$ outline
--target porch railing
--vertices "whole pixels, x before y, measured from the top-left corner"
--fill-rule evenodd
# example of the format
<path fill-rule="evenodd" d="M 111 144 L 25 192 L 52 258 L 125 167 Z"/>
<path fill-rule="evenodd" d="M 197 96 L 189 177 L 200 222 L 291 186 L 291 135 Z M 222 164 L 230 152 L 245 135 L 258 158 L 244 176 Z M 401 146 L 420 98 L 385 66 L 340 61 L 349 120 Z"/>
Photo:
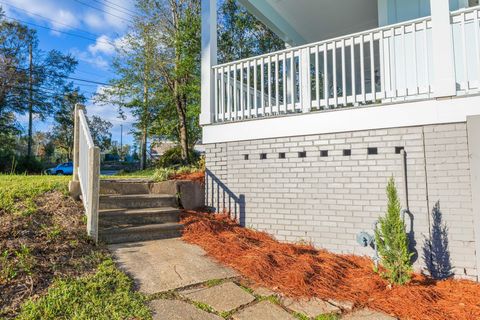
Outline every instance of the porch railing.
<path fill-rule="evenodd" d="M 84 106 L 80 105 L 76 105 L 75 110 L 74 147 L 74 171 L 73 180 L 78 182 L 80 188 L 81 198 L 84 206 L 87 219 L 87 232 L 97 243 L 98 239 L 98 219 L 100 176 L 100 152 L 99 148 L 95 146 L 91 135 L 85 115 Z"/>
<path fill-rule="evenodd" d="M 213 66 L 214 88 L 214 122 L 238 121 L 253 118 L 375 104 L 428 98 L 432 97 L 433 70 L 432 27 L 431 17 L 419 19 L 280 51 L 274 53 Z M 452 31 L 454 43 L 457 91 L 467 93 L 480 87 L 479 6 L 452 13 Z"/>
<path fill-rule="evenodd" d="M 455 66 L 457 89 L 458 94 L 465 94 L 480 90 L 480 28 L 479 24 L 480 10 L 479 6 L 467 10 L 463 10 L 452 13 L 452 30 L 454 45 Z"/>

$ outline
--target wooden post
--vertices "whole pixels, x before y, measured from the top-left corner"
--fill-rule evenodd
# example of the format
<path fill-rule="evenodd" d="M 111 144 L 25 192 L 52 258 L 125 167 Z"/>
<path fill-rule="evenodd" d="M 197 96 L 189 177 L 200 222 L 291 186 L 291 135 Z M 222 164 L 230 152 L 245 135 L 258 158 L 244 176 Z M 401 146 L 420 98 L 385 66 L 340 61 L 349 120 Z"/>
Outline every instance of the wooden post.
<path fill-rule="evenodd" d="M 215 98 L 215 90 L 214 75 L 213 66 L 217 64 L 217 15 L 216 0 L 201 0 L 201 66 L 201 106 L 200 125 L 206 125 L 212 123 Z"/>
<path fill-rule="evenodd" d="M 79 156 L 79 132 L 80 128 L 79 117 L 79 110 L 85 110 L 85 106 L 78 104 L 75 105 L 74 118 L 74 136 L 73 157 L 73 181 L 78 181 L 78 176 Z"/>
<path fill-rule="evenodd" d="M 73 135 L 74 135 L 73 158 L 73 174 L 72 179 L 69 183 L 69 192 L 72 198 L 78 200 L 81 194 L 81 190 L 79 178 L 78 174 L 79 160 L 79 149 L 80 127 L 79 110 L 83 110 L 86 108 L 82 105 L 76 103 L 74 114 L 74 130 Z"/>
<path fill-rule="evenodd" d="M 433 72 L 434 76 L 433 83 L 433 96 L 437 98 L 453 96 L 456 95 L 456 83 L 454 59 L 453 37 L 452 32 L 449 4 L 449 0 L 430 0 L 431 9 L 432 27 L 433 66 Z"/>
<path fill-rule="evenodd" d="M 87 231 L 88 235 L 92 237 L 96 243 L 98 240 L 98 221 L 99 199 L 99 193 L 100 185 L 99 181 L 100 169 L 100 150 L 97 146 L 89 149 L 89 160 L 88 167 L 89 165 L 88 176 L 89 174 L 88 182 L 88 186 L 87 190 L 88 194 L 87 198 L 88 200 L 86 211 L 87 215 Z"/>

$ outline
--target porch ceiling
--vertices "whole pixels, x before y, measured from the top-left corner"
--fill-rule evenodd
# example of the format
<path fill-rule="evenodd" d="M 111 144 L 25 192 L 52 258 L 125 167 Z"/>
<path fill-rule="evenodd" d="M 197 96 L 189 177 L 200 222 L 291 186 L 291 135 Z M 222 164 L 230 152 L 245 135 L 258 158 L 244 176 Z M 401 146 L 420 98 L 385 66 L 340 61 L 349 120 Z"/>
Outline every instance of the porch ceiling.
<path fill-rule="evenodd" d="M 299 45 L 323 40 L 347 34 L 374 28 L 378 26 L 378 17 L 377 0 L 239 0 L 247 9 L 251 13 L 265 24 L 283 40 L 290 45 Z"/>

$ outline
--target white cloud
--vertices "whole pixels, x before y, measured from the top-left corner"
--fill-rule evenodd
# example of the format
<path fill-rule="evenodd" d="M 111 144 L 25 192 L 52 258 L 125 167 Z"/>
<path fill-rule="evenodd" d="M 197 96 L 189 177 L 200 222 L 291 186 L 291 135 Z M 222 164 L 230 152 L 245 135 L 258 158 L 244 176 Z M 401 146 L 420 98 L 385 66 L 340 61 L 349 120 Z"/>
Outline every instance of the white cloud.
<path fill-rule="evenodd" d="M 109 61 L 99 55 L 92 55 L 90 52 L 86 51 L 81 51 L 76 48 L 71 48 L 70 53 L 74 56 L 80 61 L 81 61 L 85 62 L 97 68 L 99 68 L 105 70 L 109 67 Z"/>
<path fill-rule="evenodd" d="M 114 5 L 110 3 L 103 3 L 103 5 L 96 3 L 95 7 L 101 8 L 102 12 L 93 9 L 88 11 L 85 15 L 83 20 L 91 28 L 99 30 L 120 31 L 125 31 L 129 25 L 133 18 L 132 17 L 134 9 L 134 1 L 128 0 L 116 0 Z"/>
<path fill-rule="evenodd" d="M 88 46 L 88 51 L 93 55 L 103 54 L 106 55 L 113 55 L 115 52 L 115 48 L 125 46 L 125 38 L 123 37 L 119 37 L 115 39 L 112 39 L 106 35 L 101 35 L 101 36 L 97 38 L 95 44 L 92 44 Z"/>
<path fill-rule="evenodd" d="M 112 42 L 108 36 L 107 35 L 103 35 L 99 37 L 98 37 L 95 44 L 92 44 L 88 46 L 88 50 L 92 55 L 96 55 L 100 53 L 110 55 L 114 53 L 115 52 L 115 48 L 112 44 Z"/>
<path fill-rule="evenodd" d="M 111 32 L 124 32 L 132 19 L 132 11 L 134 11 L 134 1 L 130 0 L 117 0 L 113 4 L 104 2 L 103 4 L 89 1 L 88 5 L 77 3 L 72 1 L 46 0 L 9 0 L 8 3 L 4 3 L 0 4 L 4 9 L 8 16 L 20 19 L 26 17 L 39 23 L 47 23 L 50 27 L 60 30 L 67 30 L 75 28 L 90 28 L 94 30 L 99 30 Z M 92 7 L 98 8 L 99 10 L 93 9 Z M 47 20 L 39 16 L 47 18 Z M 53 30 L 52 33 L 57 33 Z"/>
<path fill-rule="evenodd" d="M 79 26 L 80 22 L 70 9 L 61 6 L 62 2 L 54 1 L 23 0 L 22 0 L 10 0 L 7 5 L 4 5 L 7 15 L 19 18 L 23 16 L 27 16 L 32 19 L 38 22 L 46 22 L 42 17 L 49 19 L 48 24 L 55 29 L 64 30 Z"/>

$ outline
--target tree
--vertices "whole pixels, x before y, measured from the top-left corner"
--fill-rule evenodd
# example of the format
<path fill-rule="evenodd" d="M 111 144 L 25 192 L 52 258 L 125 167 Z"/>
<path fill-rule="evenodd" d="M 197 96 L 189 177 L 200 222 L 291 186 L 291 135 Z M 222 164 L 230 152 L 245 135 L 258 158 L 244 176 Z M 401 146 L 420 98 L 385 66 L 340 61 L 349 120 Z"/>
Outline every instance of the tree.
<path fill-rule="evenodd" d="M 70 161 L 73 157 L 73 143 L 74 121 L 74 115 L 75 105 L 78 103 L 84 104 L 86 100 L 84 95 L 80 93 L 80 89 L 78 87 L 74 88 L 73 84 L 70 83 L 63 87 L 63 93 L 55 98 L 56 102 L 59 106 L 54 116 L 55 124 L 52 135 L 52 139 L 57 149 Z"/>
<path fill-rule="evenodd" d="M 242 6 L 235 0 L 225 0 L 220 4 L 219 17 L 219 33 L 218 50 L 220 62 L 227 62 L 281 50 L 285 48 L 285 43 L 269 29 L 252 15 Z"/>
<path fill-rule="evenodd" d="M 112 145 L 112 139 L 111 141 L 112 135 L 110 130 L 113 126 L 109 121 L 103 120 L 99 117 L 94 115 L 90 118 L 87 118 L 87 120 L 90 130 L 91 135 L 95 145 L 99 147 L 101 151 L 105 151 L 109 149 Z"/>
<path fill-rule="evenodd" d="M 26 92 L 26 87 L 23 85 L 26 81 L 26 71 L 21 67 L 27 56 L 28 48 L 28 44 L 27 40 L 30 35 L 30 31 L 26 27 L 14 22 L 10 22 L 4 19 L 2 8 L 0 6 L 0 156 L 9 157 L 15 148 L 15 138 L 20 132 L 15 117 L 15 113 L 25 113 L 25 106 L 24 99 Z"/>
<path fill-rule="evenodd" d="M 46 53 L 38 49 L 38 41 L 35 32 L 31 32 L 29 39 L 28 85 L 27 94 L 29 95 L 25 101 L 28 101 L 28 116 L 29 120 L 28 127 L 28 145 L 27 156 L 30 157 L 32 153 L 32 135 L 33 115 L 37 116 L 42 120 L 54 113 L 56 109 L 60 107 L 59 101 L 55 96 L 62 93 L 62 89 L 66 82 L 66 77 L 73 72 L 78 62 L 70 55 L 65 55 L 56 50 L 52 50 Z"/>
<path fill-rule="evenodd" d="M 404 284 L 410 281 L 412 270 L 411 258 L 413 254 L 409 252 L 408 245 L 408 240 L 404 223 L 401 217 L 401 208 L 395 184 L 394 178 L 392 176 L 389 180 L 386 188 L 388 201 L 386 216 L 379 218 L 379 226 L 375 231 L 375 238 L 380 256 L 382 265 L 386 270 L 383 275 L 393 284 Z"/>
<path fill-rule="evenodd" d="M 5 121 L 16 114 L 28 114 L 28 138 L 27 157 L 32 156 L 33 129 L 33 115 L 37 116 L 42 120 L 53 114 L 58 106 L 56 96 L 60 94 L 68 75 L 73 72 L 77 62 L 72 56 L 63 54 L 56 50 L 45 52 L 38 48 L 38 39 L 35 31 L 15 22 L 10 22 L 4 19 L 3 12 L 0 7 L 0 117 L 1 131 L 6 132 L 16 126 L 14 121 Z M 6 122 L 14 125 L 5 126 Z"/>
<path fill-rule="evenodd" d="M 96 96 L 97 101 L 108 101 L 114 105 L 118 106 L 121 116 L 125 108 L 130 110 L 132 114 L 136 119 L 134 126 L 140 136 L 141 168 L 145 170 L 147 158 L 147 150 L 148 130 L 159 108 L 158 103 L 155 98 L 155 94 L 159 89 L 161 82 L 154 70 L 155 63 L 158 63 L 158 51 L 159 35 L 156 31 L 156 27 L 141 14 L 134 18 L 128 33 L 124 36 L 123 40 L 116 48 L 116 54 L 112 63 L 112 68 L 116 74 L 117 78 L 110 80 L 110 86 L 104 88 L 102 92 Z"/>

